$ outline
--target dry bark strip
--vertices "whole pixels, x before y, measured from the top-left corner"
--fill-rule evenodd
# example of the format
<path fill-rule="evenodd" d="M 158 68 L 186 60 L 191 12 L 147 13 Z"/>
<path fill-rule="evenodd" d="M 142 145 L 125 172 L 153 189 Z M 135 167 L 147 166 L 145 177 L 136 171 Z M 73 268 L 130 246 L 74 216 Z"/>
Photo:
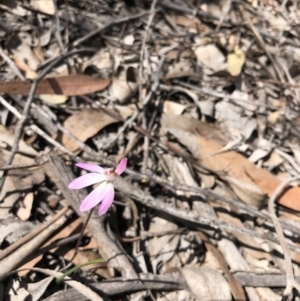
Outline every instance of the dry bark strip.
<path fill-rule="evenodd" d="M 0 262 L 1 264 L 1 260 L 8 256 L 13 252 L 19 248 L 21 248 L 23 244 L 24 244 L 31 240 L 38 235 L 48 228 L 62 216 L 67 213 L 68 209 L 69 208 L 64 208 L 58 212 L 51 220 L 41 225 L 32 231 L 31 231 L 23 237 L 3 250 L 0 250 Z"/>
<path fill-rule="evenodd" d="M 88 224 L 88 228 L 97 242 L 99 249 L 99 253 L 107 260 L 108 266 L 120 271 L 124 277 L 128 279 L 137 278 L 137 275 L 126 254 L 118 242 L 108 235 L 105 229 L 104 220 L 105 217 L 100 217 L 96 214 L 93 214 Z M 52 151 L 49 154 L 45 155 L 38 159 L 39 163 L 43 164 L 44 169 L 46 173 L 62 192 L 67 201 L 77 214 L 84 220 L 87 218 L 87 214 L 79 211 L 80 204 L 87 194 L 85 189 L 76 190 L 71 190 L 66 186 L 74 179 L 74 175 L 70 167 L 66 165 L 62 158 Z"/>
<path fill-rule="evenodd" d="M 234 225 L 218 219 L 201 216 L 192 212 L 185 212 L 156 199 L 143 191 L 137 187 L 135 187 L 127 181 L 120 177 L 115 180 L 116 187 L 124 194 L 129 197 L 143 205 L 147 207 L 158 211 L 163 212 L 172 217 L 176 219 L 198 227 L 208 226 L 214 229 L 225 231 L 241 233 L 244 235 L 248 235 L 254 237 L 265 240 L 269 240 L 278 244 L 279 242 L 276 236 L 270 231 L 262 233 L 245 228 L 238 227 Z M 300 253 L 300 248 L 294 244 L 289 243 L 289 248 L 295 252 Z"/>
<path fill-rule="evenodd" d="M 62 216 L 52 224 L 43 231 L 21 247 L 11 254 L 0 261 L 0 281 L 9 276 L 10 271 L 11 272 L 19 266 L 20 266 L 26 257 L 31 254 L 49 238 L 51 234 L 58 230 L 68 219 L 66 215 L 70 215 L 72 212 L 70 209 L 66 214 Z"/>
<path fill-rule="evenodd" d="M 139 274 L 139 278 L 129 280 L 122 278 L 116 278 L 98 283 L 92 283 L 90 286 L 92 289 L 102 295 L 115 295 L 132 292 L 146 290 L 156 290 L 171 291 L 183 289 L 188 289 L 188 288 L 183 276 L 178 271 L 173 273 L 160 275 L 146 274 Z M 78 301 L 89 300 L 82 296 L 74 289 L 69 289 L 64 291 L 58 292 L 42 301 L 68 301 L 66 300 Z"/>
<path fill-rule="evenodd" d="M 159 290 L 170 291 L 187 289 L 187 285 L 183 276 L 179 273 L 173 273 L 171 274 L 156 275 L 148 274 L 139 274 L 139 279 L 127 280 L 123 278 L 116 278 L 101 282 L 102 283 L 94 283 L 89 286 L 97 292 L 111 296 L 119 294 L 145 290 Z M 260 274 L 244 272 L 238 272 L 233 275 L 243 286 L 252 287 L 284 287 L 286 284 L 286 276 L 281 274 Z M 41 301 L 82 301 L 89 300 L 82 296 L 74 289 L 70 289 L 58 292 L 47 298 Z M 300 280 L 298 276 L 297 278 L 298 282 Z"/>

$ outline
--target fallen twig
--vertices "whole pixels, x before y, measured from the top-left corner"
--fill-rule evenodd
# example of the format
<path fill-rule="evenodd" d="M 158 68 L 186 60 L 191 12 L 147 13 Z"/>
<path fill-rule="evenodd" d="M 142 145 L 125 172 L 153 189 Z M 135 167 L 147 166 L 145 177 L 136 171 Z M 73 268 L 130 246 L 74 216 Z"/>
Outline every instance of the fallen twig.
<path fill-rule="evenodd" d="M 289 248 L 284 236 L 282 228 L 277 218 L 274 206 L 275 202 L 280 196 L 284 191 L 287 186 L 292 182 L 300 179 L 299 174 L 297 176 L 287 180 L 280 185 L 279 185 L 270 198 L 268 203 L 268 207 L 269 213 L 271 218 L 276 232 L 278 236 L 278 239 L 282 248 L 284 259 L 286 271 L 286 276 L 287 280 L 286 287 L 284 291 L 283 298 L 287 298 L 291 293 L 293 288 L 296 288 L 300 293 L 300 285 L 295 279 L 292 265 L 292 261 Z"/>

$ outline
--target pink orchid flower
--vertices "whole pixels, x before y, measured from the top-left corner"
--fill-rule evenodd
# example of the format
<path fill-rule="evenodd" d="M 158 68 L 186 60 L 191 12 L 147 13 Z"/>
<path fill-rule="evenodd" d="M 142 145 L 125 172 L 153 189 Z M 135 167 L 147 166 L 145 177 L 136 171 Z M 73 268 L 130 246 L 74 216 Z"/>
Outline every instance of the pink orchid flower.
<path fill-rule="evenodd" d="M 68 186 L 71 189 L 80 189 L 97 183 L 101 184 L 93 190 L 90 194 L 88 194 L 81 204 L 80 209 L 81 212 L 89 210 L 101 203 L 99 209 L 98 214 L 100 216 L 107 212 L 111 206 L 113 202 L 114 198 L 114 187 L 113 183 L 117 176 L 122 174 L 126 168 L 127 164 L 127 158 L 123 158 L 119 163 L 115 169 L 107 168 L 109 169 L 104 169 L 98 165 L 86 163 L 79 163 L 75 165 L 81 168 L 92 172 L 79 177 L 72 181 Z"/>

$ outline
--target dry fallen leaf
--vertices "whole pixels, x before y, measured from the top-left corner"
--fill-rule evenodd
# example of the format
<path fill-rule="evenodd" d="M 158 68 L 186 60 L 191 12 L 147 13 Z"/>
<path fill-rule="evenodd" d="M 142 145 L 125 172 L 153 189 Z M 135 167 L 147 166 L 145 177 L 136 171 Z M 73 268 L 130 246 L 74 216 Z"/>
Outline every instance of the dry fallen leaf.
<path fill-rule="evenodd" d="M 194 51 L 194 52 L 196 56 L 198 65 L 205 67 L 203 71 L 207 74 L 211 74 L 225 69 L 226 67 L 225 58 L 221 51 L 214 45 L 212 44 L 207 44 L 209 45 L 204 45 L 197 47 Z"/>
<path fill-rule="evenodd" d="M 24 190 L 28 189 L 33 185 L 37 185 L 43 182 L 45 178 L 45 175 L 43 169 L 39 167 L 33 167 L 28 169 L 21 169 L 9 171 L 8 174 L 13 176 L 13 180 L 14 178 L 17 183 L 18 181 L 19 189 L 24 189 Z M 16 165 L 29 164 L 33 164 L 34 160 L 33 158 L 38 154 L 32 147 L 28 145 L 22 140 L 20 140 L 18 153 L 16 154 L 12 163 Z M 6 145 L 10 148 L 12 147 L 15 139 L 14 134 L 8 131 L 0 124 L 0 143 Z M 0 166 L 6 165 L 5 164 L 9 159 L 11 152 L 5 149 L 0 149 Z M 20 180 L 16 179 L 20 178 Z"/>
<path fill-rule="evenodd" d="M 122 72 L 118 78 L 113 78 L 111 85 L 110 84 L 109 91 L 110 95 L 113 99 L 118 101 L 122 104 L 126 103 L 129 99 L 137 93 L 138 89 L 138 85 L 135 78 L 135 69 L 132 67 L 128 68 Z"/>
<path fill-rule="evenodd" d="M 31 70 L 35 70 L 37 69 L 40 62 L 39 61 L 34 54 L 30 47 L 22 36 L 17 34 L 14 34 L 7 42 L 7 48 L 10 52 L 11 53 L 21 61 L 30 67 Z"/>
<path fill-rule="evenodd" d="M 114 64 L 112 57 L 109 51 L 105 48 L 103 48 L 89 59 L 83 62 L 79 68 L 82 73 L 89 67 L 97 68 L 98 72 L 101 74 L 109 75 L 112 71 L 113 67 L 115 67 Z M 114 56 L 114 60 L 116 59 Z"/>
<path fill-rule="evenodd" d="M 47 289 L 50 283 L 52 282 L 53 278 L 54 277 L 50 276 L 42 280 L 34 283 L 28 283 L 28 285 L 27 289 L 30 295 L 30 300 L 32 301 L 36 301 L 40 300 L 40 299 Z"/>
<path fill-rule="evenodd" d="M 50 15 L 54 15 L 55 13 L 55 7 L 53 1 L 54 0 L 31 0 L 31 2 L 34 8 L 42 12 Z"/>
<path fill-rule="evenodd" d="M 68 97 L 64 95 L 58 95 L 44 94 L 40 94 L 39 97 L 42 101 L 53 104 L 61 104 L 67 101 Z M 21 62 L 18 62 L 19 66 L 22 65 L 22 70 L 26 71 L 26 79 L 34 79 L 38 77 L 38 73 L 35 73 L 37 72 L 31 70 L 29 67 L 23 66 Z"/>
<path fill-rule="evenodd" d="M 267 196 L 269 198 L 282 181 L 265 169 L 258 168 L 246 158 L 235 151 L 217 152 L 221 149 L 229 142 L 220 130 L 210 125 L 194 119 L 183 116 L 162 115 L 162 126 L 173 135 L 190 150 L 194 157 L 200 160 L 201 164 L 206 168 L 218 174 L 220 178 L 226 181 L 231 187 L 240 199 L 249 204 L 259 207 L 266 204 Z M 280 204 L 293 210 L 300 211 L 300 187 L 292 187 L 283 194 L 279 200 Z"/>
<path fill-rule="evenodd" d="M 20 207 L 17 212 L 17 216 L 21 219 L 20 220 L 24 221 L 28 220 L 31 214 L 32 204 L 33 206 L 34 195 L 31 191 L 30 193 L 26 194 L 23 200 L 23 206 L 20 206 Z"/>
<path fill-rule="evenodd" d="M 99 108 L 97 109 L 84 109 L 74 114 L 65 120 L 64 125 L 67 129 L 81 141 L 83 142 L 92 137 L 96 134 L 102 129 L 108 125 L 114 123 L 119 122 L 119 120 L 114 118 L 109 115 L 104 111 Z M 64 133 L 62 137 L 62 142 L 64 146 L 68 149 L 72 151 L 80 151 L 80 147 L 70 138 Z M 117 110 L 121 116 L 125 119 L 132 115 L 134 111 L 133 107 L 129 107 L 117 106 Z"/>
<path fill-rule="evenodd" d="M 60 239 L 65 238 L 73 234 L 80 225 L 81 223 L 81 219 L 77 219 L 71 223 L 63 228 L 59 232 L 46 242 L 44 243 L 42 247 L 45 247 L 56 241 Z M 28 261 L 23 265 L 20 267 L 20 271 L 18 273 L 19 276 L 23 276 L 28 274 L 29 273 L 29 269 L 34 267 L 42 258 L 44 256 L 40 255 L 39 255 Z M 51 251 L 53 251 L 57 250 L 57 248 L 55 248 Z"/>
<path fill-rule="evenodd" d="M 59 95 L 71 96 L 82 95 L 91 93 L 105 89 L 110 83 L 110 79 L 104 79 L 96 78 L 91 76 L 83 75 L 67 75 L 69 76 L 64 76 L 52 78 L 45 78 L 37 85 L 36 95 L 44 94 Z M 30 90 L 31 83 L 27 81 L 13 81 L 9 82 L 4 82 L 0 83 L 0 92 L 4 93 L 13 94 L 28 95 Z"/>
<path fill-rule="evenodd" d="M 228 54 L 227 59 L 227 64 L 228 72 L 233 76 L 238 76 L 241 72 L 246 59 L 246 57 L 243 51 L 237 46 L 235 46 L 234 51 L 233 53 Z"/>
<path fill-rule="evenodd" d="M 18 187 L 16 187 L 14 182 L 10 176 L 6 176 L 3 187 L 0 194 L 0 200 L 2 200 L 0 208 L 0 219 L 8 217 L 9 213 L 17 200 L 21 197 L 21 193 L 18 191 Z"/>
<path fill-rule="evenodd" d="M 200 301 L 213 301 L 211 300 L 225 301 L 232 300 L 229 286 L 226 280 L 221 273 L 215 270 L 207 268 L 185 267 L 180 270 L 192 294 Z"/>
<path fill-rule="evenodd" d="M 174 115 L 181 115 L 185 109 L 189 107 L 189 105 L 185 105 L 181 104 L 171 101 L 165 100 L 163 106 L 163 111 L 165 114 Z"/>
<path fill-rule="evenodd" d="M 197 33 L 196 34 L 200 32 L 203 34 L 209 30 L 208 27 L 201 23 L 198 18 L 193 18 L 183 15 L 175 14 L 171 14 L 170 17 L 175 24 L 182 26 L 190 32 L 195 33 Z"/>
<path fill-rule="evenodd" d="M 14 143 L 15 138 L 14 134 L 13 134 L 7 130 L 4 126 L 0 125 L 0 142 L 4 142 L 6 144 L 10 147 L 12 147 Z M 19 152 L 26 156 L 35 156 L 37 155 L 37 151 L 35 151 L 32 147 L 28 145 L 22 140 L 20 140 L 19 145 Z M 28 162 L 24 162 L 24 164 L 29 164 Z"/>
<path fill-rule="evenodd" d="M 161 236 L 155 236 L 147 241 L 146 245 L 151 261 L 154 273 L 156 273 L 157 269 L 158 263 L 164 263 L 170 260 L 174 255 L 178 245 L 180 239 L 180 235 L 172 234 L 169 234 Z M 162 230 L 167 231 L 174 231 L 178 229 L 178 225 L 167 220 L 159 217 L 154 217 L 151 222 L 149 230 L 150 233 L 160 233 Z"/>

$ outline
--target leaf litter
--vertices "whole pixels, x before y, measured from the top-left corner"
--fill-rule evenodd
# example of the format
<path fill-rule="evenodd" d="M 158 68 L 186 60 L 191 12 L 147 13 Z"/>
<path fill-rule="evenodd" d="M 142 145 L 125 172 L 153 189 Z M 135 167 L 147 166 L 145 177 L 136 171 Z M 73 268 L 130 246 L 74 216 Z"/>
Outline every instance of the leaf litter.
<path fill-rule="evenodd" d="M 300 173 L 299 89 L 299 46 L 297 26 L 300 12 L 299 3 L 291 1 L 145 1 L 91 0 L 69 1 L 4 1 L 0 3 L 0 64 L 1 72 L 0 93 L 0 189 L 0 279 L 5 285 L 3 300 L 87 300 L 191 300 L 280 300 L 283 295 L 296 298 L 296 293 L 287 285 L 286 278 L 297 290 L 300 258 L 299 234 L 300 190 L 297 179 L 278 193 L 277 188 Z M 92 217 L 80 244 L 76 247 L 86 216 L 79 214 L 78 206 L 88 191 L 69 192 L 67 184 L 83 172 L 74 167 L 76 162 L 91 162 L 105 166 L 113 166 L 124 157 L 128 158 L 127 174 L 116 182 L 117 191 L 113 207 L 104 217 Z M 85 265 L 66 280 L 67 290 L 52 278 L 77 265 Z M 89 265 L 84 264 L 102 257 L 105 262 Z M 275 196 L 276 217 L 270 208 Z M 282 238 L 278 225 L 285 234 Z"/>

